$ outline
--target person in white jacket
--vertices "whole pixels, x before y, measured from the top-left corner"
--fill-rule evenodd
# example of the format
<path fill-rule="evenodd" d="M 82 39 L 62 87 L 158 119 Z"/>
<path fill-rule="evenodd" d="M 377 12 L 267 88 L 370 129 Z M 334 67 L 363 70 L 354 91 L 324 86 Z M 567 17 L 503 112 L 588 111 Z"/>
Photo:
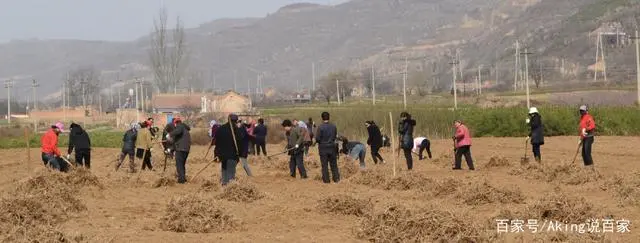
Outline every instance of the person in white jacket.
<path fill-rule="evenodd" d="M 428 158 L 431 159 L 432 155 L 430 147 L 430 141 L 425 137 L 419 137 L 414 139 L 414 148 L 413 146 L 412 152 L 418 154 L 419 158 L 419 160 L 423 160 L 423 153 L 425 149 L 427 152 Z"/>

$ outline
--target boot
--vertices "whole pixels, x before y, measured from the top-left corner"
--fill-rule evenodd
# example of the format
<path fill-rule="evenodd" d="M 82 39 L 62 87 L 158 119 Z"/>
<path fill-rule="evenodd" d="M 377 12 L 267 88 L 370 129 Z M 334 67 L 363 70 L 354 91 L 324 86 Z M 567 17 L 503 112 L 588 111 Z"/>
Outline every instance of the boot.
<path fill-rule="evenodd" d="M 541 157 L 535 157 L 535 161 L 539 163 L 541 163 Z"/>

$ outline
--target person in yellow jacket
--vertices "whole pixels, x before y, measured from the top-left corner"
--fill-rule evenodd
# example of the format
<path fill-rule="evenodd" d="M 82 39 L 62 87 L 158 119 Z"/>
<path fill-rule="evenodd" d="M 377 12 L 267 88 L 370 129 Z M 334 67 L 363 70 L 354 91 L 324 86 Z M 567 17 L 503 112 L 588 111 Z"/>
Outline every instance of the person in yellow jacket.
<path fill-rule="evenodd" d="M 143 160 L 142 170 L 148 169 L 153 171 L 153 167 L 151 163 L 151 151 L 153 144 L 152 140 L 153 136 L 148 128 L 149 124 L 146 120 L 140 124 L 142 128 L 137 132 L 136 147 L 136 157 Z"/>

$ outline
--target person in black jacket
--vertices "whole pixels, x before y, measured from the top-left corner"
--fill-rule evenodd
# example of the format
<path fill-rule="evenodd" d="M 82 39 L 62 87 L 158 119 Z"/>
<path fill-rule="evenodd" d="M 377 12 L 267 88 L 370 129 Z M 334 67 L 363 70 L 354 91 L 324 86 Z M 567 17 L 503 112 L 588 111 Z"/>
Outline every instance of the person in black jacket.
<path fill-rule="evenodd" d="M 341 137 L 340 139 L 342 143 L 342 149 L 339 151 L 345 155 L 349 155 L 351 159 L 356 160 L 354 159 L 359 159 L 360 167 L 361 170 L 366 168 L 365 167 L 366 148 L 362 143 L 355 141 L 350 142 L 346 137 Z"/>
<path fill-rule="evenodd" d="M 191 141 L 190 132 L 190 128 L 186 123 L 182 122 L 180 118 L 175 118 L 175 130 L 169 133 L 171 141 L 173 141 L 176 150 L 175 153 L 176 162 L 177 180 L 178 183 L 183 184 L 186 182 L 186 165 L 187 159 L 190 151 Z"/>
<path fill-rule="evenodd" d="M 118 164 L 116 166 L 116 172 L 122 164 L 126 156 L 130 157 L 129 158 L 129 165 L 130 169 L 129 172 L 134 173 L 135 171 L 135 157 L 134 159 L 135 151 L 135 147 L 137 136 L 137 129 L 139 129 L 139 125 L 136 121 L 130 125 L 130 129 L 126 131 L 124 135 L 122 140 L 123 144 Z"/>
<path fill-rule="evenodd" d="M 75 162 L 77 166 L 83 166 L 90 169 L 91 146 L 91 142 L 89 136 L 83 128 L 79 124 L 72 123 L 70 126 L 70 130 L 68 152 L 67 158 L 68 160 L 75 147 Z"/>
<path fill-rule="evenodd" d="M 529 111 L 529 117 L 526 121 L 530 126 L 530 132 L 527 138 L 530 142 L 532 146 L 534 157 L 537 162 L 541 162 L 541 153 L 540 149 L 541 145 L 544 145 L 544 128 L 541 117 L 536 107 L 531 107 Z"/>
<path fill-rule="evenodd" d="M 414 141 L 413 140 L 413 131 L 416 124 L 416 121 L 412 119 L 410 114 L 406 112 L 402 112 L 400 116 L 399 126 L 398 130 L 399 134 L 400 148 L 403 150 L 407 165 L 408 170 L 412 170 L 413 166 L 412 150 Z"/>
<path fill-rule="evenodd" d="M 237 128 L 236 124 L 238 123 L 238 116 L 234 114 L 230 114 L 229 117 L 228 122 L 221 126 L 217 131 L 215 135 L 216 145 L 213 153 L 221 160 L 221 182 L 223 186 L 227 185 L 230 181 L 235 180 L 236 168 L 239 157 L 239 146 L 243 139 L 240 135 L 240 128 Z"/>
<path fill-rule="evenodd" d="M 266 156 L 267 156 L 266 146 L 267 128 L 264 124 L 264 119 L 260 118 L 257 125 L 254 129 L 255 140 L 256 142 L 255 147 L 256 145 L 256 150 L 258 157 L 260 154 L 261 149 L 265 157 Z"/>
<path fill-rule="evenodd" d="M 374 121 L 366 121 L 365 123 L 366 129 L 367 127 L 368 137 L 367 143 L 371 148 L 371 153 L 373 160 L 375 164 L 378 164 L 378 159 L 379 159 L 381 163 L 385 163 L 384 159 L 382 157 L 379 152 L 380 149 L 383 145 L 383 137 L 380 130 Z"/>
<path fill-rule="evenodd" d="M 330 118 L 330 114 L 327 112 L 323 112 L 321 115 L 323 122 L 318 128 L 316 136 L 316 140 L 318 147 L 321 162 L 322 174 L 322 179 L 324 183 L 330 183 L 329 172 L 329 165 L 331 168 L 332 175 L 334 183 L 338 183 L 340 179 L 339 169 L 337 163 L 337 159 L 338 153 L 336 141 L 337 135 L 337 129 L 335 125 L 329 122 Z"/>

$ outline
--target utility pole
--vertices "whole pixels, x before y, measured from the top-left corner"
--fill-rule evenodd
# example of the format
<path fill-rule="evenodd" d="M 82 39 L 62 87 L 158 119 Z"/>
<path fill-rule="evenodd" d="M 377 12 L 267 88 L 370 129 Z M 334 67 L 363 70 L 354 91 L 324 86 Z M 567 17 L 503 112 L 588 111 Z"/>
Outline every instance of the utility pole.
<path fill-rule="evenodd" d="M 140 81 L 137 77 L 135 80 L 135 100 L 136 116 L 136 120 L 137 122 L 140 118 L 139 113 L 139 104 L 138 87 L 140 83 Z"/>
<path fill-rule="evenodd" d="M 481 71 L 482 65 L 479 65 L 478 70 L 478 94 L 481 95 L 482 93 L 482 78 Z"/>
<path fill-rule="evenodd" d="M 406 88 L 406 82 L 408 74 L 408 59 L 406 55 L 405 57 L 405 68 L 403 78 L 403 100 L 404 108 L 406 111 L 407 107 Z"/>
<path fill-rule="evenodd" d="M 339 81 L 340 80 L 336 79 L 336 85 L 337 93 L 336 93 L 338 104 L 339 105 L 341 104 L 340 99 L 340 92 L 339 85 Z"/>
<path fill-rule="evenodd" d="M 121 109 L 122 108 L 121 99 L 121 88 L 122 87 L 118 88 L 118 109 Z M 119 79 L 119 83 L 122 83 L 121 79 L 120 81 Z"/>
<path fill-rule="evenodd" d="M 602 63 L 602 69 L 603 67 L 602 73 L 604 77 L 604 81 L 607 82 L 606 65 L 603 42 L 602 39 L 602 33 L 598 33 L 598 36 L 596 42 L 596 61 L 594 65 L 594 81 L 597 81 L 598 64 L 598 60 L 599 58 Z"/>
<path fill-rule="evenodd" d="M 514 92 L 517 92 L 518 77 L 519 69 L 519 54 L 520 56 L 519 47 L 519 41 L 516 41 L 516 47 L 515 58 L 514 77 Z"/>
<path fill-rule="evenodd" d="M 35 79 L 32 80 L 32 85 L 33 101 L 33 105 L 32 109 L 35 110 L 37 110 L 37 103 L 36 88 L 40 86 L 39 85 Z"/>
<path fill-rule="evenodd" d="M 316 88 L 316 84 L 315 67 L 315 62 L 313 62 L 312 65 L 312 89 L 314 92 Z"/>
<path fill-rule="evenodd" d="M 69 72 L 67 72 L 67 79 L 63 82 L 62 91 L 62 99 L 64 119 L 63 121 L 66 121 L 67 117 L 66 107 L 68 104 L 66 101 L 66 85 L 69 81 Z"/>
<path fill-rule="evenodd" d="M 7 107 L 8 105 L 7 114 L 7 119 L 9 124 L 11 124 L 11 89 L 13 86 L 13 81 L 9 80 L 5 81 L 5 87 L 7 90 Z"/>
<path fill-rule="evenodd" d="M 376 103 L 376 97 L 375 80 L 375 72 L 373 64 L 371 70 L 371 74 L 372 92 L 372 103 L 375 107 Z"/>
<path fill-rule="evenodd" d="M 640 37 L 638 35 L 638 30 L 636 30 L 633 39 L 635 39 L 636 53 L 636 71 L 637 91 L 637 100 L 639 107 L 640 105 L 640 45 L 639 41 Z"/>
<path fill-rule="evenodd" d="M 454 109 L 457 109 L 457 95 L 456 78 L 457 80 L 456 74 L 457 76 L 456 69 L 456 65 L 460 64 L 458 60 L 455 60 L 450 63 L 448 63 L 452 65 L 452 70 L 453 76 L 452 85 L 454 96 Z"/>
<path fill-rule="evenodd" d="M 233 89 L 236 93 L 237 91 L 237 85 L 236 87 L 237 79 L 237 70 L 234 70 L 233 86 Z"/>
<path fill-rule="evenodd" d="M 525 48 L 525 52 L 520 54 L 525 55 L 525 79 L 527 103 L 527 108 L 531 108 L 530 101 L 529 80 L 528 65 L 528 55 L 533 54 L 529 52 L 528 53 L 528 48 Z"/>
<path fill-rule="evenodd" d="M 86 81 L 82 81 L 81 83 L 82 89 L 82 97 L 83 115 L 83 126 L 86 127 L 86 111 L 87 113 L 86 104 L 85 91 L 85 87 Z"/>

